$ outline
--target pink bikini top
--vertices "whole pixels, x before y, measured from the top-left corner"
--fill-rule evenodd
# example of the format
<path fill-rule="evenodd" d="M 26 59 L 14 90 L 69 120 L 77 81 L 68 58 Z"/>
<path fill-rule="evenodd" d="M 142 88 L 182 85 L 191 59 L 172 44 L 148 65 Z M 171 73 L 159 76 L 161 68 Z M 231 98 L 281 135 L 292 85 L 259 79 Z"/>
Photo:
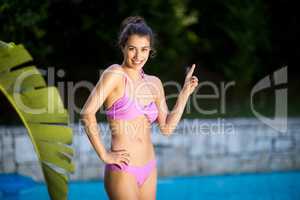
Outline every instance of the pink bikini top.
<path fill-rule="evenodd" d="M 127 94 L 126 90 L 127 80 L 127 74 L 125 77 L 125 88 L 124 95 L 113 103 L 114 104 L 107 109 L 106 108 L 106 113 L 107 117 L 111 119 L 124 120 L 129 120 L 141 115 L 145 115 L 150 122 L 152 123 L 157 119 L 158 115 L 158 110 L 154 101 L 153 101 L 148 104 L 144 106 L 139 104 L 136 100 L 131 100 Z M 144 73 L 142 70 L 141 73 L 142 78 L 144 78 Z"/>

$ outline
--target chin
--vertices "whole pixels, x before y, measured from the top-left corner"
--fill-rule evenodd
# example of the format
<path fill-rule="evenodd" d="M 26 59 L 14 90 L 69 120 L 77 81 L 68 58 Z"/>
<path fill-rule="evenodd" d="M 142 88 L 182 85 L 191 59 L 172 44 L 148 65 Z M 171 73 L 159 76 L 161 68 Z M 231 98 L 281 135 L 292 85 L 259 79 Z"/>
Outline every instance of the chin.
<path fill-rule="evenodd" d="M 142 69 L 144 65 L 144 63 L 138 64 L 129 63 L 131 64 L 129 65 L 131 68 L 138 69 Z"/>

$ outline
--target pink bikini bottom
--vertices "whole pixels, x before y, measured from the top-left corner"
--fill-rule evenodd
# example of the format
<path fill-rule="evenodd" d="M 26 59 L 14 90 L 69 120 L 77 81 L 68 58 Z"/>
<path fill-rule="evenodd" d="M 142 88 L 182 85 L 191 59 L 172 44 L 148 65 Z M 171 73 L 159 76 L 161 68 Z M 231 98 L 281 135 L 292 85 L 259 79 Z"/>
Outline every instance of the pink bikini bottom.
<path fill-rule="evenodd" d="M 129 173 L 133 175 L 136 179 L 138 185 L 140 188 L 147 179 L 149 177 L 152 170 L 155 169 L 156 165 L 156 160 L 154 159 L 152 160 L 151 160 L 146 164 L 145 165 L 140 167 L 136 166 L 124 165 L 122 165 L 121 169 L 118 165 L 114 164 L 106 164 L 105 166 L 105 170 L 120 171 L 128 172 Z"/>

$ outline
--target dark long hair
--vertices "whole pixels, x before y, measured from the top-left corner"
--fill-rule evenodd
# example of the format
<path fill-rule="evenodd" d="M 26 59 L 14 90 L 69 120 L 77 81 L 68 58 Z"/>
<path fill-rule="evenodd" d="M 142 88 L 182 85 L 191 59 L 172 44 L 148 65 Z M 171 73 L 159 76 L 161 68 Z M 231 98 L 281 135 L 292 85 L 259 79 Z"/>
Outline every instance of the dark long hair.
<path fill-rule="evenodd" d="M 153 57 L 156 51 L 155 52 L 154 45 L 154 40 L 155 40 L 153 31 L 152 30 L 147 24 L 143 18 L 139 16 L 130 16 L 123 20 L 123 21 L 121 24 L 120 31 L 118 39 L 118 44 L 121 49 L 124 48 L 130 36 L 135 34 L 141 36 L 148 36 L 150 40 L 150 45 L 151 49 L 150 53 L 150 57 Z"/>

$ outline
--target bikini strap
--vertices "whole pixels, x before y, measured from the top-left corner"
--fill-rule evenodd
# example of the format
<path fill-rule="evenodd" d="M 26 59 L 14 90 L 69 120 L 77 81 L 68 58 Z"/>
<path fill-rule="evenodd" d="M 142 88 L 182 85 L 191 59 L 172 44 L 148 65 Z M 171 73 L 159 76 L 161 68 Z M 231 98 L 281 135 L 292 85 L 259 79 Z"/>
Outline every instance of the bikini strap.
<path fill-rule="evenodd" d="M 141 77 L 144 79 L 145 74 L 143 70 L 143 67 L 140 71 Z"/>

